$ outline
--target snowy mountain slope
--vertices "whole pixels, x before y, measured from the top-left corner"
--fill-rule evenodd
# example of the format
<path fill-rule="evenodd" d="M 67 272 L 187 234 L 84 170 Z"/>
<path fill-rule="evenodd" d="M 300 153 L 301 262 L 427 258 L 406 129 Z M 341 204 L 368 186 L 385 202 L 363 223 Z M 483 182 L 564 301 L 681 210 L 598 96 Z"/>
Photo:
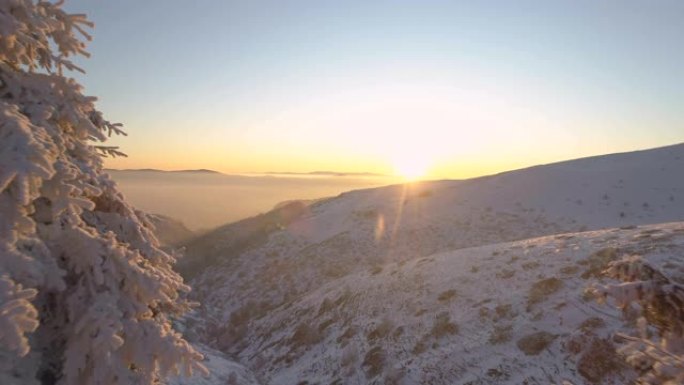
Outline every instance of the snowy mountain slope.
<path fill-rule="evenodd" d="M 232 314 L 225 326 L 218 323 L 209 326 L 207 336 L 213 336 L 217 345 L 236 354 L 238 360 L 259 373 L 264 383 L 275 384 L 307 383 L 336 384 L 393 383 L 402 384 L 547 384 L 568 380 L 575 384 L 626 384 L 635 374 L 616 356 L 611 335 L 618 330 L 634 333 L 634 327 L 612 307 L 598 304 L 585 294 L 586 288 L 602 280 L 599 273 L 608 262 L 623 255 L 640 254 L 676 281 L 684 282 L 684 222 L 667 224 L 567 234 L 458 250 L 400 263 L 390 263 L 380 269 L 355 273 L 333 281 L 266 314 L 249 319 Z M 246 322 L 250 323 L 242 338 L 244 343 L 236 344 L 231 334 Z"/>
<path fill-rule="evenodd" d="M 291 205 L 254 218 L 220 228 L 187 244 L 186 261 L 181 261 L 181 271 L 191 271 L 190 277 L 210 267 L 193 285 L 202 303 L 230 312 L 252 299 L 268 300 L 270 307 L 306 292 L 331 279 L 386 263 L 412 259 L 443 251 L 565 232 L 629 225 L 684 220 L 684 144 L 652 150 L 590 158 L 542 166 L 464 181 L 439 181 L 354 191 L 310 205 Z"/>
<path fill-rule="evenodd" d="M 186 227 L 183 222 L 167 216 L 159 214 L 148 214 L 147 216 L 154 226 L 154 232 L 160 242 L 164 245 L 175 245 L 188 240 L 194 237 L 195 233 Z"/>
<path fill-rule="evenodd" d="M 291 240 L 312 245 L 349 233 L 354 239 L 363 238 L 382 241 L 393 235 L 393 247 L 402 242 L 420 242 L 424 231 L 449 240 L 449 248 L 462 247 L 566 231 L 607 227 L 631 224 L 659 223 L 684 219 L 684 144 L 650 150 L 588 158 L 541 166 L 462 181 L 427 182 L 354 191 L 314 204 L 305 216 L 298 207 L 297 215 L 278 221 L 278 209 L 264 215 L 271 222 L 285 226 Z M 194 241 L 189 246 L 189 256 L 220 255 L 223 251 L 221 243 L 238 232 L 257 231 L 249 220 L 243 225 L 227 225 Z"/>
<path fill-rule="evenodd" d="M 186 272 L 194 289 L 193 295 L 203 304 L 196 317 L 206 321 L 197 325 L 197 332 L 205 343 L 232 355 L 264 377 L 266 383 L 289 383 L 292 379 L 306 377 L 302 362 L 314 362 L 318 369 L 323 365 L 303 350 L 293 350 L 288 356 L 281 352 L 263 354 L 277 345 L 271 334 L 310 341 L 307 329 L 281 329 L 294 326 L 287 318 L 298 319 L 306 315 L 299 303 L 327 288 L 364 287 L 363 294 L 381 301 L 395 292 L 382 290 L 382 275 L 393 266 L 410 266 L 425 257 L 447 251 L 569 232 L 684 220 L 684 144 L 650 150 L 583 159 L 530 168 L 472 180 L 427 182 L 355 191 L 309 205 L 302 204 L 222 227 L 187 244 L 186 258 L 193 265 Z M 445 265 L 433 273 L 449 272 L 445 279 L 463 273 L 463 278 L 481 284 L 505 283 L 507 273 L 525 277 L 521 287 L 532 284 L 527 272 L 500 272 L 501 276 L 478 277 L 478 269 L 462 271 Z M 407 322 L 406 338 L 419 338 L 433 325 L 425 319 L 422 328 Z M 506 300 L 516 314 L 526 310 L 512 297 Z M 406 306 L 398 299 L 385 313 L 393 314 Z M 432 276 L 408 272 L 412 279 L 433 280 Z M 459 328 L 472 327 L 476 319 L 466 319 Z M 436 359 L 425 363 L 425 369 L 441 363 Z M 364 307 L 357 317 L 362 317 L 373 309 Z M 337 356 L 327 355 L 331 367 Z M 349 281 L 370 275 L 367 281 Z M 407 291 L 417 296 L 416 286 Z M 496 296 L 515 295 L 504 291 Z M 416 346 L 401 345 L 408 351 Z M 582 245 L 584 253 L 594 252 Z M 502 260 L 494 259 L 492 264 L 502 264 Z M 531 253 L 532 260 L 543 256 Z M 585 243 L 591 245 L 591 232 Z M 476 251 L 477 258 L 484 258 L 482 253 Z M 523 367 L 508 363 L 522 371 Z M 301 364 L 288 367 L 293 361 Z M 401 291 L 401 283 L 394 290 Z"/>
<path fill-rule="evenodd" d="M 167 381 L 167 385 L 259 385 L 259 383 L 253 374 L 245 367 L 229 359 L 222 353 L 204 345 L 195 343 L 194 345 L 201 354 L 205 357 L 203 363 L 209 370 L 209 376 L 196 375 L 191 377 L 179 376 L 171 378 Z"/>
<path fill-rule="evenodd" d="M 188 250 L 185 256 L 178 261 L 176 268 L 187 278 L 191 278 L 208 266 L 213 266 L 240 254 L 246 250 L 264 244 L 268 239 L 271 233 L 279 231 L 306 213 L 308 201 L 294 201 L 279 205 L 270 212 L 219 227 L 214 231 L 186 242 L 185 246 Z"/>

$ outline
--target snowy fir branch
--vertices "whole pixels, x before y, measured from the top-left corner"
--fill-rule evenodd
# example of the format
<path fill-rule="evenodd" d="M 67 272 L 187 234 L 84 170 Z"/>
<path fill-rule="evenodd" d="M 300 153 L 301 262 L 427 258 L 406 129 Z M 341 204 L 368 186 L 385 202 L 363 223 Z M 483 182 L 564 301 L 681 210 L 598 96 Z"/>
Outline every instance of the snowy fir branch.
<path fill-rule="evenodd" d="M 144 215 L 129 205 L 103 168 L 101 155 L 125 156 L 117 147 L 95 144 L 104 142 L 112 135 L 124 134 L 120 125 L 108 122 L 95 107 L 96 98 L 84 95 L 80 84 L 63 72 L 81 70 L 70 61 L 71 56 L 88 56 L 85 42 L 91 38 L 87 30 L 94 25 L 82 14 L 70 14 L 62 9 L 62 2 L 22 0 L 0 0 L 0 383 L 115 384 L 154 384 L 171 374 L 207 371 L 200 362 L 203 357 L 173 329 L 171 321 L 191 308 L 184 295 L 190 289 L 173 269 L 175 258 L 161 249 Z"/>

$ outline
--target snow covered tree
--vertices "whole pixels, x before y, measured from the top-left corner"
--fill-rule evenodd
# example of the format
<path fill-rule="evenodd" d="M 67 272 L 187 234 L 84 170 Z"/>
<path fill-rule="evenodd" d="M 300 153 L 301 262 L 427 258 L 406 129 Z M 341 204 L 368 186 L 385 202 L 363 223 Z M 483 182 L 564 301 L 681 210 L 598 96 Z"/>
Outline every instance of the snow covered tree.
<path fill-rule="evenodd" d="M 102 145 L 111 134 L 123 134 L 119 125 L 108 122 L 94 106 L 95 98 L 82 95 L 82 88 L 75 80 L 64 75 L 64 71 L 80 70 L 68 59 L 78 55 L 87 55 L 84 41 L 91 39 L 85 30 L 93 26 L 84 15 L 66 13 L 59 2 L 24 0 L 0 0 L 0 384 L 156 384 L 168 374 L 205 370 L 200 363 L 202 356 L 173 329 L 171 320 L 187 311 L 191 305 L 182 294 L 190 290 L 173 270 L 174 257 L 161 250 L 144 215 L 130 206 L 103 169 L 102 156 L 122 155 L 115 148 Z"/>
<path fill-rule="evenodd" d="M 620 283 L 596 286 L 594 291 L 602 301 L 610 297 L 618 307 L 626 311 L 631 309 L 639 311 L 640 315 L 637 321 L 639 336 L 617 335 L 627 342 L 617 351 L 626 357 L 627 363 L 633 366 L 641 375 L 638 383 L 656 385 L 656 384 L 673 385 L 684 383 L 684 287 L 650 265 L 640 256 L 628 256 L 611 264 L 604 274 L 619 281 Z"/>

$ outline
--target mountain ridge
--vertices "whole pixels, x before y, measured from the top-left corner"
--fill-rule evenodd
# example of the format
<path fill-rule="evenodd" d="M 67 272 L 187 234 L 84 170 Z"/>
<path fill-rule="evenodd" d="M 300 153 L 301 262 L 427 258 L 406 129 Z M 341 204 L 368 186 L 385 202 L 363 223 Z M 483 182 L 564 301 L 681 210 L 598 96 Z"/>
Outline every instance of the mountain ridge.
<path fill-rule="evenodd" d="M 300 203 L 289 217 L 275 210 L 263 215 L 254 228 L 238 223 L 225 226 L 186 244 L 186 254 L 196 265 L 192 276 L 193 298 L 202 303 L 196 315 L 198 339 L 238 359 L 268 385 L 305 379 L 334 382 L 349 377 L 351 382 L 501 384 L 548 383 L 551 378 L 536 361 L 549 364 L 565 379 L 580 383 L 588 377 L 576 375 L 591 345 L 614 349 L 606 334 L 623 327 L 614 311 L 584 304 L 580 289 L 600 278 L 594 275 L 582 278 L 585 260 L 607 252 L 612 259 L 633 251 L 660 259 L 683 247 L 684 195 L 684 145 L 557 162 L 468 180 L 428 181 L 351 191 L 311 204 Z M 537 316 L 536 303 L 525 299 L 538 285 L 560 285 L 548 306 L 573 306 L 584 314 L 601 318 L 607 326 L 592 334 L 573 332 L 584 323 L 570 309 L 560 312 L 573 321 L 551 318 L 553 312 Z M 500 303 L 482 312 L 505 312 L 504 323 L 490 324 L 476 344 L 462 336 L 480 332 L 472 327 L 480 317 L 468 309 L 486 299 L 478 295 L 492 287 L 503 289 L 490 295 Z M 542 338 L 545 348 L 533 354 L 520 353 L 528 338 Z M 481 367 L 476 362 L 514 354 L 503 366 Z M 454 352 L 468 358 L 453 367 L 454 372 L 441 372 Z M 626 369 L 621 374 L 592 383 L 620 383 L 633 374 Z M 420 299 L 430 306 L 425 314 L 418 303 L 407 313 L 406 304 Z M 489 335 L 499 334 L 509 339 L 500 345 L 489 343 Z M 572 355 L 564 346 L 578 342 L 582 352 Z M 449 288 L 448 282 L 468 281 L 475 291 L 459 285 Z M 235 239 L 257 239 L 236 250 Z M 440 260 L 428 274 L 418 267 Z M 473 378 L 467 367 L 484 371 Z M 536 332 L 523 325 L 535 325 L 539 322 Z M 568 362 L 556 360 L 568 354 Z M 460 260 L 473 262 L 466 267 Z M 361 298 L 376 298 L 366 303 Z"/>

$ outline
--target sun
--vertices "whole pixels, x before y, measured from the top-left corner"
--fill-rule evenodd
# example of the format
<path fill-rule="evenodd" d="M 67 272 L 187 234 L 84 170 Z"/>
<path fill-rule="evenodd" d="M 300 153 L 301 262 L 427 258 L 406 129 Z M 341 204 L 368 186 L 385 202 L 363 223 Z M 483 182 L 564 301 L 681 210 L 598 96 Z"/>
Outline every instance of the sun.
<path fill-rule="evenodd" d="M 409 181 L 417 180 L 423 178 L 426 174 L 431 163 L 428 157 L 420 154 L 403 154 L 403 155 L 394 159 L 393 163 L 395 175 L 396 174 Z"/>

